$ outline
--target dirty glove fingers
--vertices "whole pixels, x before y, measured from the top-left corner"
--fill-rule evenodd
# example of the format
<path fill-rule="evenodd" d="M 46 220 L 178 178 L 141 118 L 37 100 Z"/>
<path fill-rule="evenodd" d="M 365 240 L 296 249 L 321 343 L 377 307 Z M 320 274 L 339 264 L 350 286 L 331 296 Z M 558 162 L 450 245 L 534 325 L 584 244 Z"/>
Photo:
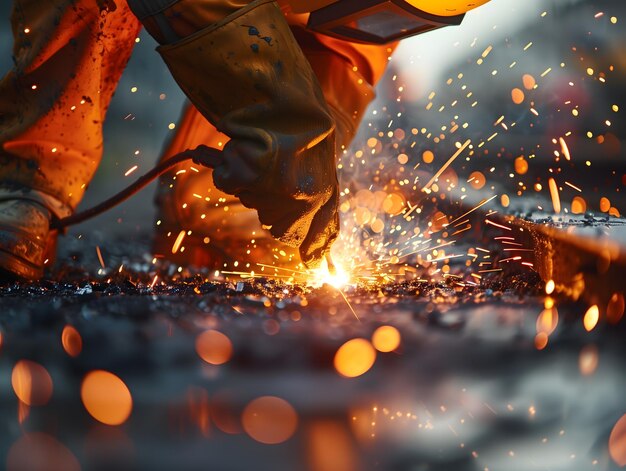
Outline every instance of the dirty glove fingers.
<path fill-rule="evenodd" d="M 194 163 L 207 167 L 215 169 L 217 166 L 223 165 L 224 161 L 222 154 L 222 152 L 217 149 L 203 145 L 201 145 L 192 150 L 188 150 L 184 152 L 189 154 L 192 156 Z"/>
<path fill-rule="evenodd" d="M 262 166 L 262 162 L 258 162 L 255 158 L 258 154 L 258 144 L 250 140 L 245 140 L 233 139 L 227 143 L 222 152 L 222 159 L 219 165 L 214 167 L 213 178 L 216 187 L 226 193 L 233 195 L 237 195 L 249 188 L 256 186 L 260 179 L 263 172 L 257 167 Z"/>
<path fill-rule="evenodd" d="M 261 196 L 257 193 L 249 192 L 243 192 L 237 195 L 243 205 L 256 210 L 261 224 L 268 227 L 270 232 L 273 237 L 290 246 L 295 247 L 299 247 L 305 238 L 310 226 L 310 222 L 313 217 L 311 209 L 304 201 L 293 200 L 281 194 L 268 194 Z"/>
<path fill-rule="evenodd" d="M 302 262 L 309 268 L 315 268 L 320 264 L 326 253 L 330 251 L 332 245 L 338 237 L 339 231 L 338 196 L 338 189 L 336 186 L 331 197 L 319 210 L 314 217 L 306 237 L 301 245 L 299 250 Z"/>

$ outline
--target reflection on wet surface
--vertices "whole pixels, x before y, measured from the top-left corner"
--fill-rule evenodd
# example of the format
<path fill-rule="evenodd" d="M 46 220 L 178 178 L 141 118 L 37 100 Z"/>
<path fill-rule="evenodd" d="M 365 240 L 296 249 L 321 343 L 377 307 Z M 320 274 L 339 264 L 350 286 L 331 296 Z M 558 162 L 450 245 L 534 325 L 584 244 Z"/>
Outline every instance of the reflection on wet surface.
<path fill-rule="evenodd" d="M 493 288 L 454 289 L 448 285 L 407 282 L 376 290 L 348 287 L 343 291 L 361 320 L 357 321 L 338 290 L 325 286 L 313 290 L 260 279 L 239 284 L 202 282 L 192 278 L 152 291 L 148 280 L 124 285 L 111 295 L 106 283 L 90 282 L 90 291 L 71 283 L 2 289 L 2 340 L 0 354 L 0 446 L 7 469 L 36 469 L 41 463 L 63 469 L 144 469 L 369 470 L 610 470 L 626 464 L 626 389 L 624 327 L 607 324 L 604 313 L 589 313 L 586 307 L 546 296 L 525 281 L 508 280 L 509 292 Z"/>

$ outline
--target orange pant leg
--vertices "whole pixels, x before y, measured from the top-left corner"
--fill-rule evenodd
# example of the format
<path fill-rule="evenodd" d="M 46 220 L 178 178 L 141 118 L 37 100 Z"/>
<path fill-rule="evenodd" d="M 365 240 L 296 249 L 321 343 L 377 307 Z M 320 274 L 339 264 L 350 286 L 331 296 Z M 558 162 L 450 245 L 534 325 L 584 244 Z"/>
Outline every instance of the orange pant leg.
<path fill-rule="evenodd" d="M 140 24 L 129 10 L 125 0 L 14 0 L 12 18 L 15 65 L 0 83 L 0 187 L 21 187 L 41 192 L 58 200 L 69 210 L 74 209 L 79 202 L 102 157 L 102 122 L 121 73 L 129 58 Z"/>

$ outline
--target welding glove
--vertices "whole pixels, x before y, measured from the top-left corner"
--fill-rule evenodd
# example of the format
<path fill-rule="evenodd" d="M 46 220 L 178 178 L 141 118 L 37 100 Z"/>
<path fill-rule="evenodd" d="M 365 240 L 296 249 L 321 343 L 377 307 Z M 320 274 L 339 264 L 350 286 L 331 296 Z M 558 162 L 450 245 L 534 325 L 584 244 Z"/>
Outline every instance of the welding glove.
<path fill-rule="evenodd" d="M 221 156 L 210 160 L 215 186 L 224 192 L 238 196 L 244 206 L 256 209 L 260 220 L 278 240 L 299 249 L 302 261 L 309 266 L 317 266 L 338 235 L 338 184 L 335 165 L 334 124 L 316 77 L 294 38 L 278 6 L 269 0 L 257 0 L 237 10 L 225 18 L 178 41 L 158 48 L 176 81 L 202 115 L 230 138 Z M 160 27 L 154 36 L 161 41 L 167 41 L 181 32 L 170 21 L 167 28 Z M 148 26 L 156 17 L 143 18 L 139 17 Z M 205 154 L 201 145 L 193 152 Z"/>

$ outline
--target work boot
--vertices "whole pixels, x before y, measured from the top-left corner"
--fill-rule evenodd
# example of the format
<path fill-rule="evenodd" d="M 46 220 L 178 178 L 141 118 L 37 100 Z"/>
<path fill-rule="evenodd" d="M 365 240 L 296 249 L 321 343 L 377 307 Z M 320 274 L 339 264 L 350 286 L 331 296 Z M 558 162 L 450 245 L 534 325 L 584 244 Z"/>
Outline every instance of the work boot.
<path fill-rule="evenodd" d="M 178 41 L 158 48 L 174 77 L 201 114 L 219 130 L 231 138 L 224 146 L 222 155 L 204 154 L 210 161 L 215 187 L 227 194 L 237 197 L 243 206 L 256 210 L 260 221 L 274 238 L 298 250 L 303 263 L 310 266 L 318 265 L 336 238 L 338 231 L 338 185 L 335 166 L 334 123 L 316 77 L 294 38 L 278 6 L 267 0 L 256 0 L 215 23 L 208 22 L 204 28 Z M 167 22 L 168 12 L 154 11 L 155 24 Z M 176 252 L 185 235 L 182 229 L 176 236 L 172 251 Z M 149 25 L 152 18 L 135 11 L 144 24 Z M 207 7 L 208 20 L 214 17 L 209 2 L 198 2 Z M 194 151 L 203 156 L 203 145 Z M 191 1 L 177 2 L 189 7 Z M 203 16 L 201 7 L 195 18 Z"/>
<path fill-rule="evenodd" d="M 14 0 L 11 18 L 14 40 L 12 69 L 0 81 L 0 270 L 13 277 L 34 279 L 39 277 L 43 271 L 47 247 L 52 247 L 55 236 L 47 232 L 51 216 L 60 218 L 70 215 L 78 205 L 101 159 L 103 146 L 102 123 L 120 75 L 131 53 L 140 24 L 123 1 L 85 0 Z"/>
<path fill-rule="evenodd" d="M 32 280 L 40 278 L 43 274 L 44 266 L 53 256 L 56 243 L 56 232 L 50 232 L 50 222 L 53 214 L 46 204 L 46 199 L 31 192 L 0 192 L 0 280 L 4 281 L 17 278 Z"/>

